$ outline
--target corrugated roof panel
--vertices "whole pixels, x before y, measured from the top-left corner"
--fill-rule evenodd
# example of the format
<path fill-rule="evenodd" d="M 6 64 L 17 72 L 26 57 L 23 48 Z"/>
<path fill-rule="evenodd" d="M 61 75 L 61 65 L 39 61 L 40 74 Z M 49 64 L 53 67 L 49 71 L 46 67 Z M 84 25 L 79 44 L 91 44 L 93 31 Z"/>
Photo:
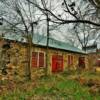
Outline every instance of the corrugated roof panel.
<path fill-rule="evenodd" d="M 71 45 L 67 43 L 56 40 L 52 38 L 49 38 L 49 47 L 51 47 L 65 50 L 76 52 L 81 53 L 85 53 L 85 52 L 78 48 Z M 39 45 L 46 46 L 47 38 L 46 36 L 42 36 L 42 35 L 35 34 L 33 38 L 33 43 Z M 11 35 L 7 34 L 4 38 L 12 40 L 16 40 L 22 42 L 26 42 L 26 39 L 20 35 Z"/>

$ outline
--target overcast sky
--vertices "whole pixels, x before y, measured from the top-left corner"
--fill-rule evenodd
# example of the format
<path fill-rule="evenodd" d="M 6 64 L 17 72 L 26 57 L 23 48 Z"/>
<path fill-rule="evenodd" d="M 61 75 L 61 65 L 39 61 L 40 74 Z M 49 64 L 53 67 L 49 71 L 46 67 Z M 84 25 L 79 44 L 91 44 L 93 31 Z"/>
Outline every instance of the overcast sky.
<path fill-rule="evenodd" d="M 54 31 L 50 31 L 51 35 L 50 33 L 50 36 L 62 41 L 70 42 L 72 42 L 67 40 L 70 38 L 74 38 L 71 40 L 75 41 L 74 44 L 75 42 L 77 46 L 78 42 L 78 41 L 73 40 L 75 39 L 75 36 L 73 32 L 71 34 L 71 32 L 73 25 L 74 24 L 69 24 L 67 25 L 63 25 L 59 27 L 55 30 Z M 73 19 L 69 14 L 65 15 L 65 13 L 62 13 L 64 8 L 61 6 L 62 2 L 62 0 L 49 0 L 48 5 L 49 3 L 49 8 L 50 6 L 50 1 L 52 4 L 52 8 L 51 6 L 52 11 L 58 15 L 60 15 L 58 14 L 62 15 L 62 18 Z M 82 12 L 83 14 L 87 9 L 86 10 L 88 3 L 85 2 L 85 0 L 84 1 L 82 0 L 69 0 L 68 4 L 72 4 L 70 3 L 75 1 L 76 3 L 76 5 L 75 9 L 77 10 L 79 7 Z M 39 24 L 39 25 L 35 27 L 35 33 L 37 33 L 46 35 L 46 22 L 44 21 L 40 23 Z M 1 9 L 0 10 L 6 11 L 7 13 L 8 14 L 4 17 L 8 17 L 10 21 L 11 20 L 14 21 L 14 20 L 11 19 L 15 19 L 13 18 L 16 17 L 11 14 L 14 13 L 13 10 L 10 10 L 10 6 L 9 5 L 7 9 L 7 7 L 2 5 L 1 3 L 0 5 Z M 23 5 L 25 9 L 27 12 L 28 14 L 28 10 L 26 9 L 28 9 L 26 5 Z M 39 16 L 37 15 L 41 13 L 38 11 L 37 12 L 36 10 L 35 15 Z M 16 21 L 17 21 L 16 19 L 15 22 Z M 7 25 L 6 27 L 8 27 Z M 20 25 L 19 27 L 21 27 Z M 5 28 L 5 25 L 4 26 Z"/>

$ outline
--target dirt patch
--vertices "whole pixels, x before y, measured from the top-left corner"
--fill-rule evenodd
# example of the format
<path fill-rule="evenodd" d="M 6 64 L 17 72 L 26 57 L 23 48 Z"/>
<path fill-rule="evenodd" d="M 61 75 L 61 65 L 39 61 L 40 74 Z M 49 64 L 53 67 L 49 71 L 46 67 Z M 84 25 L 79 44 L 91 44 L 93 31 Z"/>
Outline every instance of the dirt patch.
<path fill-rule="evenodd" d="M 87 79 L 83 77 L 79 77 L 81 76 L 77 77 L 74 77 L 74 80 L 78 81 L 80 84 L 85 86 L 89 88 L 89 93 L 94 94 L 100 94 L 100 80 L 94 79 Z"/>
<path fill-rule="evenodd" d="M 100 80 L 91 79 L 87 81 L 89 82 L 86 84 L 89 88 L 89 92 L 92 94 L 100 94 Z"/>

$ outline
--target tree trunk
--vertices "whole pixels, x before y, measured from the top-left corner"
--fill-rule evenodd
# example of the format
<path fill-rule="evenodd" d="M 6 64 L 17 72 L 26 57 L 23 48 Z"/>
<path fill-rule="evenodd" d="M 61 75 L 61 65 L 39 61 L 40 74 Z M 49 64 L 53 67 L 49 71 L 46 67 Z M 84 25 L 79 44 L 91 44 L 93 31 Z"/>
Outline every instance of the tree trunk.
<path fill-rule="evenodd" d="M 32 50 L 31 41 L 29 37 L 28 38 L 28 42 L 26 50 L 27 48 L 27 63 L 25 71 L 26 80 L 31 80 L 31 48 Z"/>
<path fill-rule="evenodd" d="M 46 66 L 45 70 L 46 68 L 45 73 L 46 77 L 48 74 L 48 65 L 49 67 L 48 63 L 49 59 L 47 58 L 49 58 L 48 54 L 49 44 L 49 18 L 47 14 L 47 38 L 46 51 Z"/>

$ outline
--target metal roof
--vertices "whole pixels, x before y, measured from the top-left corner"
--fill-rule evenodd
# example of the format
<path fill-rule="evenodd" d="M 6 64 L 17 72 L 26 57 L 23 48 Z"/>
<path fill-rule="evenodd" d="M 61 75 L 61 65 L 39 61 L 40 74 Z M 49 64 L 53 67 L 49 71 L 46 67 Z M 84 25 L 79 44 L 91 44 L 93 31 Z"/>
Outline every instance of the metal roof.
<path fill-rule="evenodd" d="M 64 42 L 56 40 L 52 38 L 49 38 L 49 47 L 60 49 L 74 52 L 80 53 L 84 53 L 84 54 L 86 53 L 82 50 L 76 47 Z M 47 38 L 46 36 L 42 36 L 42 35 L 35 34 L 33 39 L 33 43 L 38 45 L 45 46 L 46 46 Z M 10 40 L 14 40 L 22 42 L 26 42 L 26 39 L 20 35 L 16 35 L 16 37 L 13 33 L 12 35 L 10 34 L 11 35 L 8 34 L 3 37 Z"/>

